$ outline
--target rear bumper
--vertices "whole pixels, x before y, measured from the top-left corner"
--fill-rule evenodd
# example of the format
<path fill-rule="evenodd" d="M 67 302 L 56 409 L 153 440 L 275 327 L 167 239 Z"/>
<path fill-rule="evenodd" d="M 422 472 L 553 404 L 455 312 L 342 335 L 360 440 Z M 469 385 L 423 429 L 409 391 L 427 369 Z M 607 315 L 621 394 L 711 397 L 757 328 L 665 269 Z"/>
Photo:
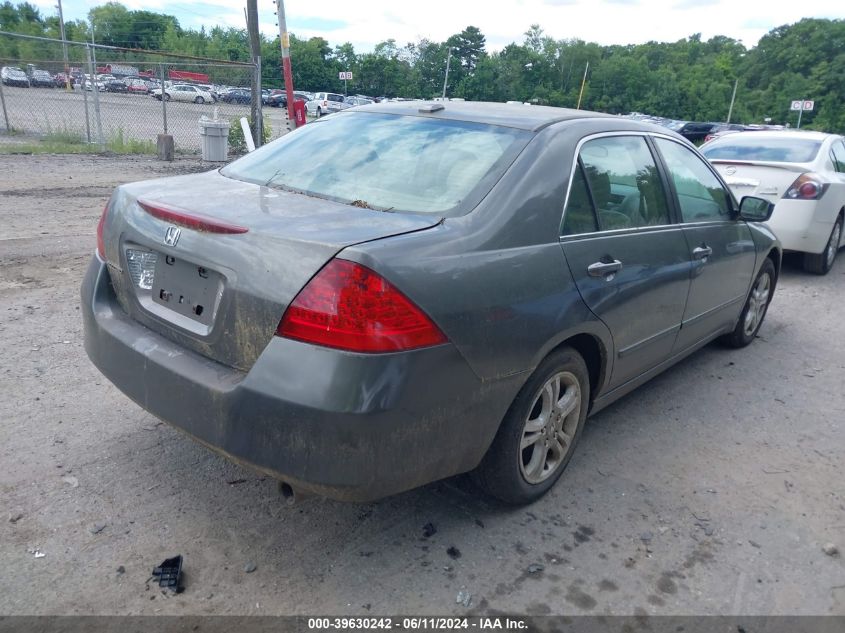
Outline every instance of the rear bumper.
<path fill-rule="evenodd" d="M 828 208 L 829 202 L 823 198 L 818 201 L 810 201 L 782 199 L 778 201 L 771 218 L 767 224 L 775 234 L 781 242 L 785 250 L 817 254 L 822 252 L 826 246 L 831 233 L 838 209 Z"/>
<path fill-rule="evenodd" d="M 146 410 L 235 461 L 242 462 L 288 482 L 296 489 L 343 500 L 369 501 L 475 468 L 482 458 L 524 377 L 516 376 L 493 383 L 480 381 L 452 344 L 397 354 L 369 355 L 344 353 L 277 337 L 272 340 L 248 373 L 234 370 L 177 345 L 128 317 L 117 304 L 105 265 L 95 255 L 82 284 L 85 348 L 91 360 L 118 388 Z"/>

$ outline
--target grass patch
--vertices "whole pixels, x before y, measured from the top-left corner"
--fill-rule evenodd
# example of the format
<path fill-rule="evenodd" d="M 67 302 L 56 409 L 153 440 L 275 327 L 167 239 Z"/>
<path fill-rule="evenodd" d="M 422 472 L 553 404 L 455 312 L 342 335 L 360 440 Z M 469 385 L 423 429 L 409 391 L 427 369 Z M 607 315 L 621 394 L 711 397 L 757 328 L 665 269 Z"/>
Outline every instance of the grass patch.
<path fill-rule="evenodd" d="M 85 145 L 86 143 L 80 132 L 70 130 L 66 128 L 63 128 L 58 130 L 49 130 L 41 139 L 41 141 L 49 144 L 60 145 Z"/>
<path fill-rule="evenodd" d="M 31 142 L 3 144 L 0 140 L 0 154 L 72 154 L 95 153 L 98 151 L 97 147 L 92 145 L 76 143 L 66 143 L 39 140 Z"/>
<path fill-rule="evenodd" d="M 151 141 L 124 137 L 123 127 L 116 132 L 112 133 L 106 144 L 106 149 L 111 152 L 118 154 L 156 154 L 156 145 Z"/>
<path fill-rule="evenodd" d="M 0 136 L 0 154 L 94 154 L 106 152 L 123 155 L 140 154 L 156 154 L 156 146 L 152 141 L 127 138 L 122 128 L 111 134 L 103 147 L 96 143 L 87 143 L 80 133 L 65 129 L 49 131 L 40 138 L 22 142 L 18 141 L 4 143 Z"/>

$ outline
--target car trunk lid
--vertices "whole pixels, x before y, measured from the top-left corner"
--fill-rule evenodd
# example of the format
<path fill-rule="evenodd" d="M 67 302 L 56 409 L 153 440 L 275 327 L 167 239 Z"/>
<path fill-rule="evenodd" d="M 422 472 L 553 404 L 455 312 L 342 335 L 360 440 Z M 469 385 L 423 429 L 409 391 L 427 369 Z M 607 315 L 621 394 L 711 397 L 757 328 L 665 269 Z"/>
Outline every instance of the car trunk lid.
<path fill-rule="evenodd" d="M 801 174 L 811 171 L 808 165 L 797 163 L 778 163 L 755 161 L 712 160 L 710 161 L 725 180 L 738 200 L 745 196 L 757 196 L 775 202 L 782 198 L 789 188 Z"/>
<path fill-rule="evenodd" d="M 210 358 L 242 370 L 248 370 L 271 339 L 286 308 L 309 279 L 346 246 L 429 228 L 441 222 L 437 215 L 386 213 L 230 179 L 214 172 L 123 185 L 114 193 L 105 230 L 106 257 L 115 293 L 127 314 L 160 334 Z"/>

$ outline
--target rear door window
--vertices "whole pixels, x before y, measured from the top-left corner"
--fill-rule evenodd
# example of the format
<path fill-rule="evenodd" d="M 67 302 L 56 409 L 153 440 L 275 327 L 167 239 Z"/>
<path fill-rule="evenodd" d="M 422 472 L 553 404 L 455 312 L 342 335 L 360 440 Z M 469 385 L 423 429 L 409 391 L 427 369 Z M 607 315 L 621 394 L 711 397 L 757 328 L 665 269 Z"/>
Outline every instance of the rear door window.
<path fill-rule="evenodd" d="M 595 232 L 599 230 L 594 208 L 580 162 L 576 167 L 565 210 L 563 225 L 560 233 L 564 236 Z"/>
<path fill-rule="evenodd" d="M 591 140 L 584 143 L 579 156 L 595 209 L 600 230 L 614 230 L 666 225 L 671 222 L 665 193 L 655 161 L 643 136 L 611 136 Z"/>

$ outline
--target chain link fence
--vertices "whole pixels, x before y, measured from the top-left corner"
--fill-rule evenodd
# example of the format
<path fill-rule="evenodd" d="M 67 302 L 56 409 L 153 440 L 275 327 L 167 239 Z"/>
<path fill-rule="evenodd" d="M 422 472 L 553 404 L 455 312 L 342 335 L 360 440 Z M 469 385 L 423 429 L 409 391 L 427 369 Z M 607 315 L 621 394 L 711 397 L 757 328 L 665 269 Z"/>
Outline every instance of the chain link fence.
<path fill-rule="evenodd" d="M 154 152 L 157 134 L 172 134 L 177 152 L 198 153 L 202 149 L 198 122 L 201 117 L 227 119 L 239 130 L 239 118 L 250 116 L 252 75 L 261 72 L 253 63 L 224 61 L 50 39 L 0 33 L 0 99 L 2 106 L 0 130 L 10 134 L 24 134 L 65 143 L 91 143 L 114 151 Z M 286 111 L 282 108 L 264 108 L 265 138 L 276 138 L 288 130 Z"/>

